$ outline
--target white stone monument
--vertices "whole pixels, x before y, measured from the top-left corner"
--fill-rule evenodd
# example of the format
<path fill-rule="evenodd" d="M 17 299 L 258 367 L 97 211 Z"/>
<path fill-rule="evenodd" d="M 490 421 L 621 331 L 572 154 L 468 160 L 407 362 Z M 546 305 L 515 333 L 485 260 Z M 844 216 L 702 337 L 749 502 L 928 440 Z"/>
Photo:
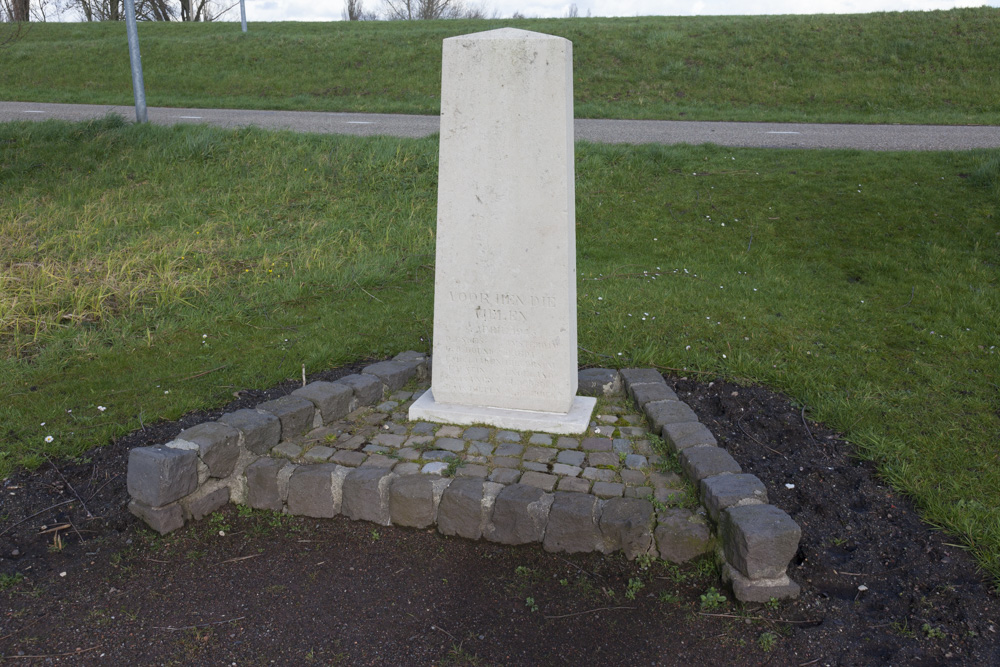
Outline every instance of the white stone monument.
<path fill-rule="evenodd" d="M 596 398 L 577 396 L 577 357 L 572 44 L 564 38 L 507 28 L 445 39 L 443 47 L 441 125 L 435 286 L 432 386 L 410 409 L 409 418 L 458 424 L 483 423 L 507 428 L 565 434 L 585 432 Z"/>

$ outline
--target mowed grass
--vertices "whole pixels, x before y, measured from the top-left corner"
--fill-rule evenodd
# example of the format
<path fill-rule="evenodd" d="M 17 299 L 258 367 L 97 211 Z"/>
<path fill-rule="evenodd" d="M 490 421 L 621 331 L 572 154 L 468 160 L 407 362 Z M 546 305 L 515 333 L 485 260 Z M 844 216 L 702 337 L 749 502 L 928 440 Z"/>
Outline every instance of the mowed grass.
<path fill-rule="evenodd" d="M 236 23 L 142 23 L 139 28 L 147 101 L 151 106 L 314 110 L 437 114 L 439 110 L 441 43 L 446 37 L 508 26 L 563 36 L 573 41 L 577 117 L 608 118 L 884 123 L 1000 124 L 996 93 L 1000 86 L 1000 9 L 985 7 L 945 11 L 803 16 L 590 18 L 521 20 L 297 23 L 253 23 L 244 36 Z M 130 105 L 133 100 L 124 23 L 60 24 L 34 24 L 18 42 L 0 50 L 0 100 Z"/>
<path fill-rule="evenodd" d="M 431 350 L 437 141 L 368 139 L 198 127 L 135 126 L 111 119 L 84 124 L 0 124 L 0 479 L 18 466 L 37 467 L 48 457 L 74 456 L 148 423 L 223 404 L 240 388 L 261 387 L 349 361 L 394 354 L 407 349 Z M 577 151 L 579 338 L 582 364 L 650 365 L 758 382 L 791 395 L 809 416 L 841 430 L 896 488 L 912 496 L 930 522 L 956 532 L 994 576 L 1000 576 L 1000 391 L 1000 269 L 1000 154 L 737 150 L 708 146 L 630 147 L 580 144 Z"/>

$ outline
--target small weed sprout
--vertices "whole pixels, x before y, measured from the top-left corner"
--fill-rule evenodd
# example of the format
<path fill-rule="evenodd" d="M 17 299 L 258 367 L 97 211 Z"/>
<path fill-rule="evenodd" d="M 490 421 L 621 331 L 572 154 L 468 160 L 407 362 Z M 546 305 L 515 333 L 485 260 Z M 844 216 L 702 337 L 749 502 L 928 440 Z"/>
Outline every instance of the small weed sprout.
<path fill-rule="evenodd" d="M 778 638 L 777 635 L 771 632 L 763 632 L 758 638 L 758 644 L 762 651 L 766 653 L 770 652 L 775 646 Z"/>
<path fill-rule="evenodd" d="M 714 587 L 710 587 L 706 593 L 700 596 L 701 606 L 701 611 L 711 611 L 720 608 L 727 602 L 727 598 L 723 595 Z"/>
<path fill-rule="evenodd" d="M 372 542 L 375 542 L 379 540 L 381 536 L 378 530 L 373 528 L 370 534 Z"/>
<path fill-rule="evenodd" d="M 773 597 L 772 596 L 769 600 L 764 603 L 764 607 L 771 611 L 775 611 L 779 608 L 780 604 L 779 600 Z"/>
<path fill-rule="evenodd" d="M 635 600 L 637 592 L 645 587 L 645 583 L 638 577 L 634 577 L 629 580 L 625 593 L 625 597 L 629 600 Z"/>
<path fill-rule="evenodd" d="M 933 627 L 928 623 L 924 623 L 921 628 L 922 631 L 927 639 L 942 639 L 946 638 L 946 633 L 939 628 Z"/>
<path fill-rule="evenodd" d="M 533 597 L 526 597 L 525 603 L 528 608 L 531 612 L 538 612 L 539 608 Z"/>
<path fill-rule="evenodd" d="M 455 476 L 459 467 L 463 466 L 464 462 L 457 458 L 453 458 L 448 461 L 447 467 L 441 472 L 442 476 L 450 478 Z"/>
<path fill-rule="evenodd" d="M 530 568 L 524 565 L 515 567 L 515 574 L 520 577 L 529 577 L 533 574 L 533 570 Z"/>
<path fill-rule="evenodd" d="M 673 604 L 679 602 L 680 600 L 679 596 L 674 593 L 666 591 L 661 591 L 658 596 L 659 601 L 664 604 Z"/>

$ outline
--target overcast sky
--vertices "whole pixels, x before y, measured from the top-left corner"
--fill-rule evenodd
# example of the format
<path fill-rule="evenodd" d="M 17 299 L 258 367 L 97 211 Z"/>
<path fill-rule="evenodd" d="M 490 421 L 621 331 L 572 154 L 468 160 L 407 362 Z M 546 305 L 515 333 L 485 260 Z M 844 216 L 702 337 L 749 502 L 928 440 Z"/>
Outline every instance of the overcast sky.
<path fill-rule="evenodd" d="M 948 9 L 960 7 L 1000 6 L 1000 0 L 813 0 L 809 3 L 798 0 L 576 0 L 579 16 L 614 16 L 668 15 L 675 16 L 710 15 L 854 13 L 893 11 Z M 343 0 L 245 0 L 248 21 L 323 21 L 340 20 L 343 7 Z M 497 9 L 502 17 L 509 17 L 516 11 L 528 17 L 557 17 L 566 16 L 571 3 L 561 0 L 466 0 L 471 4 L 481 4 L 490 12 Z M 365 9 L 377 9 L 383 0 L 365 0 Z M 229 12 L 226 18 L 239 19 L 238 3 L 234 11 Z"/>

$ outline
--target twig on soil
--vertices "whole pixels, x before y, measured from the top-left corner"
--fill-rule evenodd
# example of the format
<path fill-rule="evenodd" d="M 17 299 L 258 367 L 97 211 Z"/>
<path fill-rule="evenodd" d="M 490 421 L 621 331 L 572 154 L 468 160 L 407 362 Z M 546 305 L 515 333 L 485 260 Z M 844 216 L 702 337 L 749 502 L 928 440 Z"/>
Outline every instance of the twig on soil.
<path fill-rule="evenodd" d="M 99 492 L 118 477 L 122 473 L 119 473 L 114 475 L 111 479 L 108 480 L 92 494 L 88 498 L 88 500 L 92 500 Z"/>
<path fill-rule="evenodd" d="M 10 655 L 0 656 L 0 658 L 7 659 L 45 659 L 62 657 L 73 656 L 99 649 L 101 645 L 97 645 L 86 649 L 77 649 L 76 651 L 58 654 L 30 655 Z"/>
<path fill-rule="evenodd" d="M 577 616 L 590 613 L 609 610 L 633 610 L 637 607 L 625 606 L 616 606 L 612 607 L 605 607 L 592 609 L 580 612 L 577 612 L 563 615 L 551 616 L 545 616 L 543 617 L 550 620 L 555 619 L 559 619 Z"/>
<path fill-rule="evenodd" d="M 806 667 L 817 663 L 821 660 L 822 660 L 824 656 L 820 656 L 820 657 L 808 662 L 800 663 L 799 663 L 798 667 Z"/>
<path fill-rule="evenodd" d="M 909 306 L 913 299 L 915 292 L 915 285 L 911 289 L 911 294 L 909 300 L 903 305 L 899 307 L 887 309 L 888 311 L 892 311 L 899 310 L 908 306 Z"/>
<path fill-rule="evenodd" d="M 355 284 L 366 294 L 372 298 L 380 303 L 384 303 L 384 302 L 376 297 L 366 290 L 355 280 Z"/>
<path fill-rule="evenodd" d="M 800 414 L 802 422 L 805 427 L 810 438 L 814 444 L 818 444 L 815 439 L 807 423 L 805 416 L 805 406 L 803 406 Z"/>
<path fill-rule="evenodd" d="M 579 349 L 590 354 L 592 354 L 596 356 L 603 357 L 611 359 L 613 359 L 613 357 L 609 355 L 598 353 L 592 351 L 582 347 L 583 346 L 578 346 Z"/>
<path fill-rule="evenodd" d="M 47 616 L 43 615 L 30 623 L 19 629 L 0 637 L 0 641 L 7 639 L 33 626 L 38 623 Z"/>
<path fill-rule="evenodd" d="M 26 522 L 31 519 L 43 514 L 53 509 L 69 504 L 79 502 L 79 501 L 75 499 L 64 501 L 53 505 L 31 515 L 9 526 L 2 531 L 0 531 L 0 535 L 5 534 L 14 528 Z"/>
<path fill-rule="evenodd" d="M 559 559 L 572 566 L 578 569 L 582 573 L 592 577 L 603 579 L 605 579 L 599 575 L 595 573 L 589 572 L 578 565 L 564 558 L 559 557 Z"/>
<path fill-rule="evenodd" d="M 810 619 L 799 621 L 789 620 L 781 618 L 774 619 L 761 616 L 751 616 L 732 614 L 711 613 L 703 612 L 697 612 L 703 616 L 728 618 L 741 619 L 748 619 L 757 620 L 774 623 L 774 622 L 794 624 L 813 624 L 823 622 L 820 620 L 814 619 Z"/>
<path fill-rule="evenodd" d="M 151 629 L 159 629 L 171 631 L 178 631 L 201 628 L 202 627 L 207 627 L 229 623 L 245 619 L 245 617 L 239 617 L 227 620 L 180 627 L 176 627 L 166 626 L 168 627 L 155 626 Z"/>
<path fill-rule="evenodd" d="M 48 461 L 50 465 L 56 472 L 63 481 L 72 492 L 73 494 L 80 502 L 87 514 L 88 518 L 92 518 L 94 516 L 90 511 L 86 504 L 80 495 L 55 464 L 51 460 L 48 456 L 43 454 L 44 458 Z"/>
<path fill-rule="evenodd" d="M 217 563 L 217 565 L 225 564 L 244 560 L 260 556 L 262 554 L 253 554 L 245 556 L 232 558 Z"/>
<path fill-rule="evenodd" d="M 748 410 L 737 422 L 737 426 L 743 433 L 757 444 L 782 457 L 783 458 L 787 458 L 784 454 L 770 447 L 759 440 L 742 427 L 742 423 L 743 419 L 751 414 L 752 410 Z"/>
<path fill-rule="evenodd" d="M 674 371 L 680 373 L 691 373 L 707 375 L 718 375 L 718 373 L 714 371 L 701 371 L 677 368 L 662 366 L 655 364 L 649 364 L 658 369 Z"/>
<path fill-rule="evenodd" d="M 446 634 L 450 637 L 451 637 L 453 641 L 457 641 L 457 639 L 451 633 L 444 629 L 438 626 L 432 624 L 431 629 L 433 630 L 437 630 L 442 632 Z"/>

